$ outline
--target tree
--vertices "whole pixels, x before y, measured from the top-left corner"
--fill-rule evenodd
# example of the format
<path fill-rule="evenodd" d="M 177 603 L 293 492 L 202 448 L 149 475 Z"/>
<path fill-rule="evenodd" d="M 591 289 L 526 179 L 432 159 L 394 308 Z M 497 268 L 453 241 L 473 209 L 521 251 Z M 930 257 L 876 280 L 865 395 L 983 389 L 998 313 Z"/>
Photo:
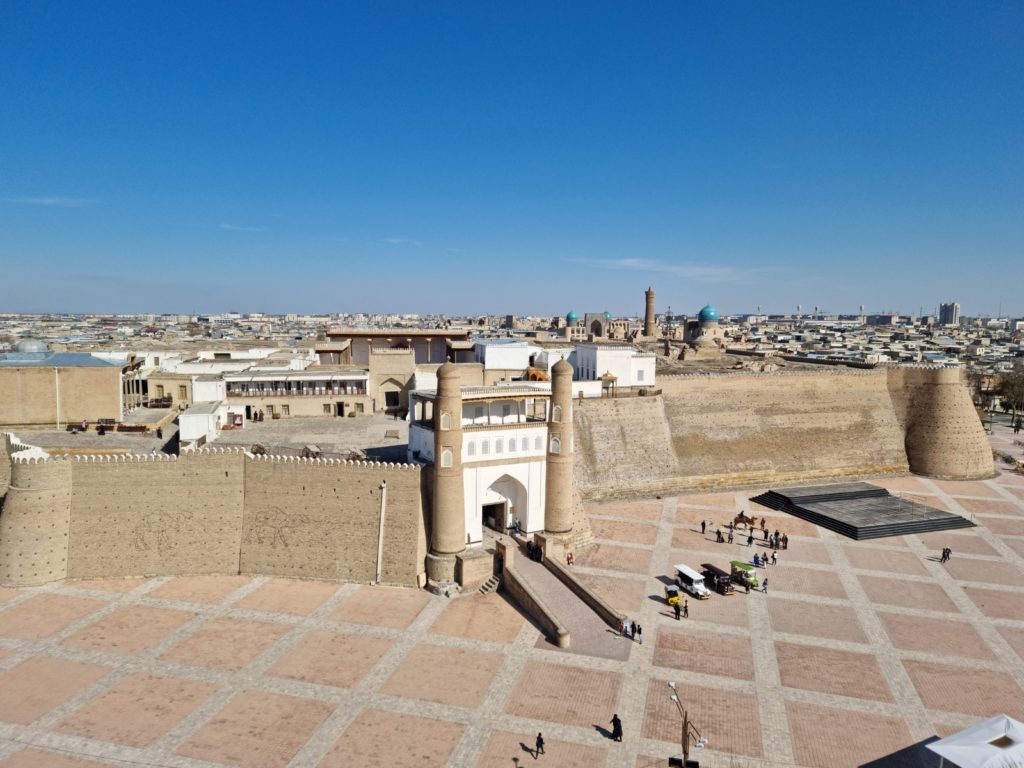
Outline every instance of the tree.
<path fill-rule="evenodd" d="M 996 390 L 1004 404 L 1009 405 L 1012 410 L 1011 424 L 1016 421 L 1018 412 L 1024 409 L 1024 363 L 1017 362 L 1011 372 L 1001 375 Z"/>

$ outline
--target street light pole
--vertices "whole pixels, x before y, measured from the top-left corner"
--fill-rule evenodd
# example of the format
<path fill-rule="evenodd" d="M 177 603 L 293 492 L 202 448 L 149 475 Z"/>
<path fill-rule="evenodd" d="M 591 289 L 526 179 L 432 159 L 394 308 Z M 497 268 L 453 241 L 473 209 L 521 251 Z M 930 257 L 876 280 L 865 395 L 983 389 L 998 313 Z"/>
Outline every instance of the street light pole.
<path fill-rule="evenodd" d="M 688 712 L 683 706 L 679 697 L 676 693 L 676 685 L 673 681 L 668 683 L 673 692 L 670 698 L 676 706 L 682 719 L 681 741 L 681 745 L 684 767 L 689 763 L 689 750 L 691 738 L 695 736 L 695 745 L 698 749 L 702 748 L 707 744 L 707 740 L 702 736 L 697 728 L 689 721 Z"/>

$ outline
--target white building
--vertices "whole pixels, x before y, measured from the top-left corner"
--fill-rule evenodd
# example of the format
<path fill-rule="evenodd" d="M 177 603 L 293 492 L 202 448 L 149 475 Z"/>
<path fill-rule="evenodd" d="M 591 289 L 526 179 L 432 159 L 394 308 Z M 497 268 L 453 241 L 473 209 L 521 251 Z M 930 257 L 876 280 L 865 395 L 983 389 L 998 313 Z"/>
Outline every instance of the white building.
<path fill-rule="evenodd" d="M 617 387 L 650 387 L 655 385 L 655 354 L 640 351 L 629 345 L 581 344 L 576 347 L 574 367 L 576 381 L 598 381 L 610 373 Z"/>

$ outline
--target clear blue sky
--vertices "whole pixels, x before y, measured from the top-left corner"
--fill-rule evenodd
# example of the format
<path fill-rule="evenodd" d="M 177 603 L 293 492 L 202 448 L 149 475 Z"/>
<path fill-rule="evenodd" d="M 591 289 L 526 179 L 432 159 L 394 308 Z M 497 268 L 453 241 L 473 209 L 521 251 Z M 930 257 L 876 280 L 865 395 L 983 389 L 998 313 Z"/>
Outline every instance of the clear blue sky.
<path fill-rule="evenodd" d="M 902 2 L 664 2 L 56 3 L 4 0 L 0 19 L 0 311 L 359 311 L 560 313 L 569 310 L 640 314 L 647 285 L 657 288 L 659 308 L 692 313 L 708 301 L 724 312 L 804 308 L 916 310 L 957 298 L 966 313 L 1024 312 L 1024 4 L 1018 0 Z"/>

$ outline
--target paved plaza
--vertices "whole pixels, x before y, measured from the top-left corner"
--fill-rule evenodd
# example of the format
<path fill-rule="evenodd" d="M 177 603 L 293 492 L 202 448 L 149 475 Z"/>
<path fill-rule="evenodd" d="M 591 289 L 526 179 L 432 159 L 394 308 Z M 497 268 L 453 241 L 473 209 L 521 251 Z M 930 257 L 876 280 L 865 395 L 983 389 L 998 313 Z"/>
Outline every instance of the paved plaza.
<path fill-rule="evenodd" d="M 644 645 L 632 644 L 622 658 L 602 658 L 558 651 L 500 594 L 439 598 L 415 590 L 236 576 L 95 581 L 0 592 L 0 766 L 7 768 L 98 768 L 102 766 L 277 767 L 567 766 L 571 768 L 654 768 L 679 751 L 680 720 L 666 683 L 675 681 L 693 722 L 709 740 L 700 764 L 728 768 L 922 765 L 880 758 L 1002 712 L 1024 719 L 1024 477 L 1004 473 L 991 481 L 956 483 L 905 477 L 874 479 L 887 489 L 975 519 L 974 529 L 857 542 L 746 501 L 762 489 L 596 504 L 589 508 L 598 547 L 578 559 L 575 574 L 644 626 Z M 769 517 L 769 529 L 787 532 L 791 544 L 767 570 L 770 591 L 689 601 L 690 619 L 677 622 L 662 600 L 663 579 L 677 561 L 695 565 L 753 556 L 745 544 L 715 544 L 712 527 L 702 536 L 700 520 L 722 524 L 740 510 Z M 626 738 L 619 744 L 606 737 L 613 712 L 622 718 Z M 545 733 L 546 753 L 535 760 L 531 752 L 538 731 Z M 941 547 L 953 548 L 949 563 L 937 562 Z"/>

